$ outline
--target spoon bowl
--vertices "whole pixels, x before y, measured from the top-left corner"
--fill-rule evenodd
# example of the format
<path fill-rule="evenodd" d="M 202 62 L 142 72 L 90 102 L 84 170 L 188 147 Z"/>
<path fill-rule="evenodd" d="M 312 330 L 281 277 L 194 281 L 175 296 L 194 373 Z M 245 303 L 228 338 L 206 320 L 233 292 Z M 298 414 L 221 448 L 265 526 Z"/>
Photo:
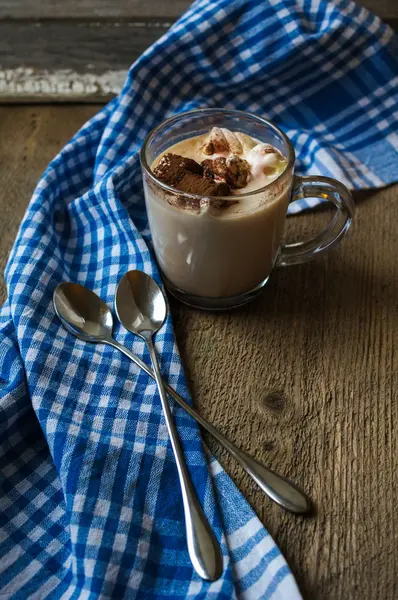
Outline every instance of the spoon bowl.
<path fill-rule="evenodd" d="M 165 298 L 161 290 L 155 281 L 145 273 L 140 271 L 129 271 L 121 280 L 117 288 L 115 305 L 118 318 L 129 331 L 145 339 L 150 335 L 155 334 L 162 326 L 165 320 L 167 313 L 167 307 Z"/>
<path fill-rule="evenodd" d="M 112 312 L 104 301 L 96 294 L 91 290 L 77 283 L 64 282 L 58 285 L 54 291 L 53 302 L 54 308 L 57 315 L 69 331 L 83 340 L 95 342 L 108 338 L 112 335 L 113 323 L 113 319 Z"/>
<path fill-rule="evenodd" d="M 144 361 L 112 337 L 113 316 L 108 306 L 91 290 L 75 283 L 63 282 L 54 290 L 53 301 L 55 311 L 63 326 L 73 335 L 79 339 L 91 343 L 106 344 L 120 351 L 153 379 L 156 375 Z M 171 386 L 166 383 L 166 389 L 176 402 L 219 442 L 237 461 L 249 475 L 270 498 L 280 505 L 296 514 L 307 514 L 311 512 L 312 506 L 308 498 L 294 484 L 262 465 L 225 438 L 212 424 L 207 421 L 176 392 Z M 124 314 L 121 306 L 118 313 Z"/>
<path fill-rule="evenodd" d="M 130 271 L 124 275 L 119 283 L 116 294 L 116 311 L 119 319 L 125 328 L 145 340 L 150 356 L 166 423 L 176 463 L 181 490 L 185 519 L 187 545 L 192 564 L 198 575 L 203 579 L 213 581 L 219 578 L 223 569 L 222 553 L 218 542 L 210 526 L 199 502 L 188 471 L 177 431 L 168 402 L 157 358 L 153 337 L 163 324 L 167 315 L 167 307 L 165 297 L 157 284 L 150 276 L 140 271 Z"/>

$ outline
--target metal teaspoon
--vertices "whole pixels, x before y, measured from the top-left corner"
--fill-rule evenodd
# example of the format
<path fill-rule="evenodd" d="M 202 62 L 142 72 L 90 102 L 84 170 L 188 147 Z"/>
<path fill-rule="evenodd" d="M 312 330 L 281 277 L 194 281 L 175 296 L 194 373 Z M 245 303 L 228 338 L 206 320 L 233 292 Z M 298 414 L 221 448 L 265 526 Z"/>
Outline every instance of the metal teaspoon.
<path fill-rule="evenodd" d="M 117 288 L 115 305 L 118 317 L 126 329 L 144 340 L 148 348 L 166 422 L 177 467 L 182 495 L 185 518 L 186 531 L 188 550 L 193 566 L 200 577 L 207 580 L 215 580 L 222 574 L 222 555 L 220 547 L 215 537 L 199 502 L 187 468 L 173 416 L 171 412 L 161 374 L 153 338 L 162 327 L 167 316 L 167 305 L 163 293 L 155 281 L 148 275 L 141 271 L 130 271 L 122 277 Z"/>
<path fill-rule="evenodd" d="M 154 379 L 153 371 L 136 355 L 112 337 L 113 323 L 112 312 L 106 303 L 96 294 L 88 288 L 75 283 L 63 282 L 57 286 L 54 292 L 53 300 L 55 311 L 65 328 L 73 335 L 86 342 L 110 345 L 120 351 Z M 188 404 L 182 398 L 167 382 L 165 386 L 168 392 L 181 407 L 217 440 L 237 461 L 259 486 L 265 494 L 278 504 L 290 511 L 297 514 L 309 513 L 312 507 L 309 499 L 293 484 L 283 477 L 268 469 L 252 458 L 227 439 L 210 423 Z"/>

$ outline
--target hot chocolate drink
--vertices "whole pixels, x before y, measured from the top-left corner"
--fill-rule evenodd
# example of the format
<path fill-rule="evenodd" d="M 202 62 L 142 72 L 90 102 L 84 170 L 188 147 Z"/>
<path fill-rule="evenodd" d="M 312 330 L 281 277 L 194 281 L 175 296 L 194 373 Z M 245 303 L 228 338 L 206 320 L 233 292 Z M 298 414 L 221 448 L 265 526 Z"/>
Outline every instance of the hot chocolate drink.
<path fill-rule="evenodd" d="M 290 183 L 276 181 L 286 168 L 287 160 L 276 148 L 240 132 L 214 127 L 209 133 L 185 139 L 170 147 L 156 158 L 151 166 L 154 176 L 168 188 L 148 182 L 145 190 L 148 215 L 156 254 L 160 267 L 171 284 L 185 293 L 210 298 L 229 297 L 242 294 L 255 288 L 268 278 L 278 252 L 290 195 Z"/>

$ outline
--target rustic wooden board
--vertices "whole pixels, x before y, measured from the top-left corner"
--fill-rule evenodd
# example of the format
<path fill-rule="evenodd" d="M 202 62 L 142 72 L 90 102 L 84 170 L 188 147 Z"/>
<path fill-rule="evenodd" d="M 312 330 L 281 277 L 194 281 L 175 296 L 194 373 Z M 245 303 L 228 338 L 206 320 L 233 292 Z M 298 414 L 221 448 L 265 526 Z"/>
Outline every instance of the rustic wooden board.
<path fill-rule="evenodd" d="M 314 499 L 318 510 L 315 518 L 296 518 L 269 502 L 229 456 L 208 438 L 209 445 L 250 502 L 286 556 L 307 600 L 395 600 L 398 596 L 397 512 L 398 482 L 398 297 L 397 186 L 383 190 L 356 195 L 360 200 L 352 231 L 339 248 L 314 262 L 275 272 L 264 295 L 247 307 L 223 314 L 202 313 L 171 302 L 179 345 L 197 405 L 201 412 L 231 439 L 260 460 L 294 480 Z M 0 261 L 2 267 L 35 183 L 51 157 L 95 110 L 96 106 L 22 107 L 0 107 Z M 324 214 L 312 214 L 289 219 L 289 228 L 300 235 L 323 224 Z M 0 295 L 5 297 L 4 285 Z"/>
<path fill-rule="evenodd" d="M 95 101 L 101 103 L 108 100 L 120 91 L 128 68 L 133 61 L 167 30 L 172 23 L 190 4 L 187 0 L 168 2 L 157 0 L 138 1 L 78 0 L 33 0 L 28 3 L 24 0 L 0 0 L 0 102 L 55 101 Z M 393 0 L 364 0 L 363 4 L 372 9 L 394 27 L 398 26 L 398 3 Z"/>
<path fill-rule="evenodd" d="M 0 0 L 0 19 L 72 19 L 76 20 L 85 19 L 133 19 L 138 20 L 142 18 L 163 18 L 167 20 L 178 18 L 191 4 L 191 0 L 172 0 L 168 2 L 160 0 L 44 0 Z"/>
<path fill-rule="evenodd" d="M 7 56 L 7 68 L 16 69 L 21 66 L 21 56 L 23 56 L 23 67 L 51 71 L 62 69 L 70 69 L 78 73 L 102 73 L 108 71 L 126 70 L 141 53 L 167 30 L 167 26 L 160 24 L 106 23 L 59 21 L 44 23 L 22 22 L 18 21 L 8 22 L 0 21 L 0 56 Z"/>
<path fill-rule="evenodd" d="M 0 100 L 7 101 L 53 100 L 86 101 L 94 100 L 100 102 L 107 101 L 120 91 L 131 63 L 167 30 L 169 25 L 164 23 L 93 22 L 57 21 L 35 23 L 28 21 L 0 21 L 0 57 L 6 57 L 6 67 L 0 70 Z"/>
<path fill-rule="evenodd" d="M 154 18 L 176 19 L 191 5 L 190 0 L 172 0 L 168 2 L 161 0 L 112 0 L 39 0 L 29 0 L 0 0 L 0 19 L 89 19 L 98 18 L 125 19 Z M 380 17 L 385 19 L 398 18 L 398 4 L 393 0 L 363 0 L 359 3 L 376 12 Z"/>

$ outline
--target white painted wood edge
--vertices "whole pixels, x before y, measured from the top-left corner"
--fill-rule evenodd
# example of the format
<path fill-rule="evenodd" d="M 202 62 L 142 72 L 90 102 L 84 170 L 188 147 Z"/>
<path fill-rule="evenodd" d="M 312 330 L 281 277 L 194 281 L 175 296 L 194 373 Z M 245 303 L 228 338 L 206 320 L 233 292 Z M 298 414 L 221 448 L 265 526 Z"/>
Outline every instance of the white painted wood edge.
<path fill-rule="evenodd" d="M 0 69 L 0 102 L 57 101 L 106 101 L 119 93 L 126 77 L 127 71 L 123 70 L 107 71 L 101 74 L 87 73 L 78 73 L 70 69 L 54 70 L 48 70 L 20 67 L 12 69 Z"/>

